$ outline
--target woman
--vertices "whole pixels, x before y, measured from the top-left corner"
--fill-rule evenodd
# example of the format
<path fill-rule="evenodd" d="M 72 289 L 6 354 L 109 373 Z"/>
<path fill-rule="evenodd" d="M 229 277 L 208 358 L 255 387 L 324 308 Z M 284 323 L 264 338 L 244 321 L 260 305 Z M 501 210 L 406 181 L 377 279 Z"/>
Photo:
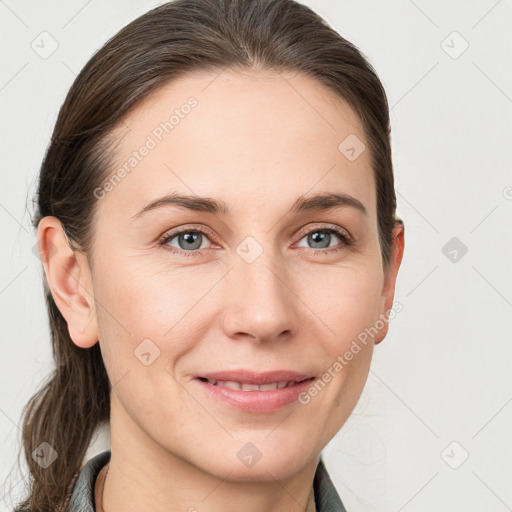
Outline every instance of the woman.
<path fill-rule="evenodd" d="M 50 380 L 31 400 L 24 411 L 23 444 L 32 479 L 29 494 L 17 510 L 145 510 L 231 511 L 243 507 L 252 511 L 345 511 L 319 454 L 347 420 L 365 385 L 374 345 L 386 337 L 397 275 L 404 249 L 404 226 L 397 218 L 386 94 L 375 72 L 359 50 L 332 29 L 310 9 L 292 0 L 178 0 L 159 6 L 123 28 L 94 55 L 75 80 L 62 107 L 41 169 L 34 224 L 37 228 L 56 365 Z M 111 449 L 84 462 L 95 428 L 110 422 Z"/>

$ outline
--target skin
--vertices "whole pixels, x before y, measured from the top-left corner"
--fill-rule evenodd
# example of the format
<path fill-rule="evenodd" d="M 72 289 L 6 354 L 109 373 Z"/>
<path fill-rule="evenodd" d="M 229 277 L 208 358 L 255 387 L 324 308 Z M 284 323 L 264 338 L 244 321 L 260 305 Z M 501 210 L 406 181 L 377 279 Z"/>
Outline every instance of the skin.
<path fill-rule="evenodd" d="M 67 323 L 72 341 L 85 349 L 99 342 L 113 390 L 111 394 L 111 459 L 102 499 L 107 512 L 135 509 L 161 511 L 238 511 L 242 506 L 252 512 L 315 510 L 311 489 L 320 452 L 345 422 L 359 399 L 368 375 L 374 345 L 386 337 L 388 324 L 307 404 L 295 402 L 268 414 L 247 413 L 208 398 L 193 377 L 202 372 L 244 368 L 259 371 L 290 369 L 320 377 L 364 330 L 392 308 L 397 275 L 404 249 L 404 228 L 397 223 L 393 232 L 393 251 L 388 272 L 384 272 L 378 238 L 375 183 L 368 149 L 351 162 L 337 148 L 350 133 L 365 141 L 361 121 L 344 101 L 311 78 L 298 73 L 242 72 L 192 74 L 171 82 L 140 104 L 112 134 L 116 147 L 112 173 L 122 165 L 161 121 L 193 95 L 199 103 L 125 178 L 97 202 L 93 255 L 71 252 L 58 218 L 42 218 L 38 234 L 45 273 L 55 300 Z M 224 199 L 232 212 L 228 216 L 164 206 L 132 219 L 147 203 L 172 192 Z M 291 215 L 290 209 L 297 197 L 321 192 L 348 193 L 365 205 L 367 216 L 348 206 Z M 184 256 L 188 244 L 177 236 L 161 247 L 156 243 L 163 234 L 177 227 L 208 228 L 215 238 L 202 234 L 200 254 Z M 306 235 L 324 229 L 327 223 L 347 230 L 355 242 L 348 247 L 336 234 L 316 251 Z M 254 238 L 264 252 L 249 264 L 235 250 L 248 235 Z M 133 352 L 148 337 L 161 353 L 149 366 L 143 365 Z M 236 454 L 249 441 L 263 454 L 260 460 L 248 469 Z M 52 243 L 57 249 L 50 259 L 46 251 Z"/>

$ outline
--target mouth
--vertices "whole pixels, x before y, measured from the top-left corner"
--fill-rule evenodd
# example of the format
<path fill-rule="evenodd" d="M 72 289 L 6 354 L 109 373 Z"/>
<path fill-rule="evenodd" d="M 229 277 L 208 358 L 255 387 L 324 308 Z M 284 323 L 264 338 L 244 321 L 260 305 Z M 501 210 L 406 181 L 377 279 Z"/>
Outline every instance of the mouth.
<path fill-rule="evenodd" d="M 303 373 L 288 371 L 278 371 L 261 373 L 239 370 L 241 371 L 228 371 L 196 376 L 195 380 L 206 394 L 208 399 L 212 399 L 223 405 L 249 413 L 266 413 L 275 411 L 286 405 L 296 403 L 300 393 L 306 391 L 316 377 Z"/>
<path fill-rule="evenodd" d="M 203 377 L 199 377 L 198 379 L 211 385 L 223 387 L 235 390 L 248 391 L 269 391 L 291 387 L 301 382 L 313 379 L 313 377 L 300 380 L 278 381 L 262 384 L 256 384 L 244 382 L 225 380 L 226 381 L 218 380 L 213 380 Z"/>

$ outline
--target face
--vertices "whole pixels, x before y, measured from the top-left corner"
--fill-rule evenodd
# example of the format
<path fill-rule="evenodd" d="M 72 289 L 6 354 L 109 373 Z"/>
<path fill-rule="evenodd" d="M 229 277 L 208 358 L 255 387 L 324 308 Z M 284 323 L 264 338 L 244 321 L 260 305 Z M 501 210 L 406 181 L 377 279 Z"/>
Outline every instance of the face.
<path fill-rule="evenodd" d="M 140 104 L 111 135 L 116 142 L 110 176 L 98 190 L 93 254 L 81 267 L 93 296 L 86 328 L 91 340 L 79 336 L 79 313 L 67 319 L 75 342 L 84 346 L 98 340 L 112 386 L 112 427 L 126 440 L 186 461 L 223 479 L 231 471 L 231 479 L 286 478 L 314 459 L 345 422 L 357 402 L 368 374 L 373 345 L 385 336 L 386 326 L 364 344 L 361 335 L 391 309 L 397 268 L 383 272 L 378 236 L 375 186 L 369 149 L 360 152 L 365 139 L 361 123 L 346 103 L 311 78 L 298 74 L 224 72 L 190 75 L 169 84 Z M 357 158 L 348 158 L 345 140 L 350 134 Z M 311 199 L 330 195 L 330 202 Z M 255 391 L 251 384 L 269 384 Z M 251 457 L 258 462 L 245 464 Z"/>

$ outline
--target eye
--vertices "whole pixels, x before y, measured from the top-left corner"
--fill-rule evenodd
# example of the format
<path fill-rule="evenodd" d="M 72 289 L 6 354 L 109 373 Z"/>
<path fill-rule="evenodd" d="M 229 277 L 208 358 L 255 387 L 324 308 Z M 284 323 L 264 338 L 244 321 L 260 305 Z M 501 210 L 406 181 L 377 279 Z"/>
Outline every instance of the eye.
<path fill-rule="evenodd" d="M 208 248 L 203 244 L 210 239 L 206 235 L 214 236 L 205 230 L 201 229 L 195 229 L 187 228 L 181 230 L 165 233 L 163 237 L 158 242 L 158 246 L 166 246 L 173 252 L 179 253 L 186 256 L 199 255 L 203 249 Z"/>
<path fill-rule="evenodd" d="M 338 227 L 333 226 L 331 227 L 319 227 L 301 234 L 302 235 L 306 235 L 301 238 L 301 240 L 306 240 L 307 247 L 314 250 L 315 253 L 330 253 L 338 251 L 352 244 L 352 240 L 349 234 L 344 230 Z M 341 243 L 336 243 L 336 238 L 340 239 Z M 333 246 L 330 242 L 334 242 Z M 305 247 L 300 245 L 299 245 L 299 247 Z"/>

